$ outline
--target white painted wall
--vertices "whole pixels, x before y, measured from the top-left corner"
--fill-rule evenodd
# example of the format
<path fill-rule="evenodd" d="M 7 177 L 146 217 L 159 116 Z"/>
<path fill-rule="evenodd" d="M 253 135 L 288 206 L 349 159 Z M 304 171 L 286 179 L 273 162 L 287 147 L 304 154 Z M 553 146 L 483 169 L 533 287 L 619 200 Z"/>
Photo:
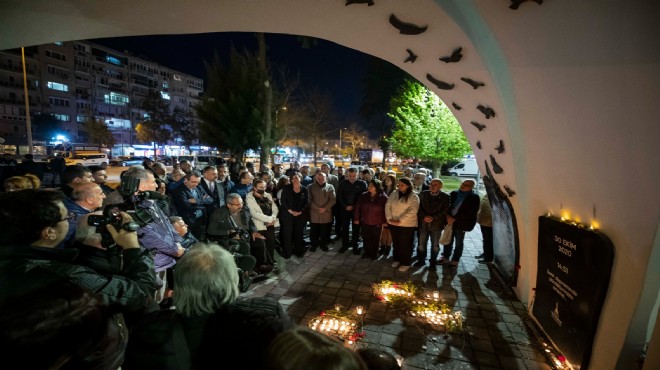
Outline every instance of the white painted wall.
<path fill-rule="evenodd" d="M 0 2 L 0 49 L 59 41 L 130 35 L 190 33 L 229 31 L 257 31 L 308 35 L 327 39 L 390 61 L 425 83 L 426 72 L 457 86 L 452 91 L 435 90 L 444 101 L 458 103 L 465 108 L 455 113 L 466 133 L 481 165 L 502 138 L 508 150 L 496 158 L 506 172 L 495 177 L 499 184 L 511 186 L 517 193 L 511 200 L 517 216 L 521 250 L 519 283 L 516 292 L 524 303 L 531 300 L 536 279 L 537 216 L 561 211 L 588 224 L 594 218 L 615 245 L 615 260 L 610 288 L 600 322 L 591 363 L 591 369 L 630 369 L 655 322 L 654 307 L 660 288 L 658 251 L 660 166 L 658 158 L 660 87 L 660 50 L 656 36 L 660 33 L 660 6 L 653 0 L 547 0 L 542 6 L 530 1 L 513 11 L 506 0 L 375 0 L 376 6 L 357 5 L 345 6 L 342 0 L 282 0 L 202 1 L 154 0 L 102 2 L 75 0 Z M 405 21 L 429 25 L 427 33 L 417 36 L 399 35 L 387 20 L 392 12 Z M 449 54 L 456 46 L 463 46 L 464 59 L 458 64 L 444 64 L 436 58 Z M 474 107 L 480 103 L 494 108 L 498 116 L 487 121 Z M 486 82 L 486 87 L 475 90 L 459 80 L 460 76 Z M 408 47 L 420 56 L 415 64 L 403 64 Z M 488 125 L 481 134 L 469 123 L 473 119 Z M 475 141 L 481 140 L 484 150 L 477 150 Z"/>

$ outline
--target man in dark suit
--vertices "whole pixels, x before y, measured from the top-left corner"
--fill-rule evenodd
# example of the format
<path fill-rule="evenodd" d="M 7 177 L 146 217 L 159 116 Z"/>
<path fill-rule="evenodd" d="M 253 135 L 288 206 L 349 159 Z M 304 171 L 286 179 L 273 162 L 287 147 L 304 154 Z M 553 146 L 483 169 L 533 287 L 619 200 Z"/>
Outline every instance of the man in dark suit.
<path fill-rule="evenodd" d="M 202 172 L 203 177 L 199 185 L 200 188 L 203 189 L 206 194 L 213 198 L 213 202 L 205 205 L 207 215 L 210 216 L 216 208 L 224 206 L 226 203 L 226 192 L 224 186 L 218 179 L 218 169 L 214 166 L 206 166 Z"/>
<path fill-rule="evenodd" d="M 461 184 L 459 189 L 450 193 L 450 202 L 449 213 L 447 216 L 447 223 L 452 225 L 452 243 L 445 245 L 439 264 L 445 264 L 449 263 L 452 268 L 457 268 L 458 264 L 463 252 L 465 233 L 472 230 L 476 224 L 478 211 L 480 206 L 480 199 L 477 193 L 473 192 L 475 181 L 470 179 L 465 179 Z M 455 246 L 452 257 L 452 248 L 455 242 Z M 451 256 L 451 262 L 448 260 Z"/>
<path fill-rule="evenodd" d="M 197 186 L 201 183 L 202 176 L 199 171 L 194 170 L 184 176 L 183 186 L 176 187 L 172 195 L 174 202 L 174 206 L 178 215 L 189 225 L 191 233 L 199 240 L 204 240 L 204 235 L 207 217 L 205 207 L 213 202 L 213 198 L 206 193 L 202 188 Z"/>

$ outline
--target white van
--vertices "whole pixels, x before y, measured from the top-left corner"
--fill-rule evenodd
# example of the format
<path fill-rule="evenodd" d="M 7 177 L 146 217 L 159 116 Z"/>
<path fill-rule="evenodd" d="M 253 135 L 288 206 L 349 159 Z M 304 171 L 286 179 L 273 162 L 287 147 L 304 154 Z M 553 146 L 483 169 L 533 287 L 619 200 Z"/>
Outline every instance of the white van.
<path fill-rule="evenodd" d="M 479 169 L 476 160 L 472 159 L 467 159 L 462 161 L 453 167 L 449 169 L 449 174 L 452 176 L 463 176 L 478 177 L 479 173 Z"/>
<path fill-rule="evenodd" d="M 96 166 L 100 166 L 104 168 L 107 168 L 109 161 L 107 154 L 103 153 L 78 153 L 78 154 L 65 158 L 66 165 Z"/>

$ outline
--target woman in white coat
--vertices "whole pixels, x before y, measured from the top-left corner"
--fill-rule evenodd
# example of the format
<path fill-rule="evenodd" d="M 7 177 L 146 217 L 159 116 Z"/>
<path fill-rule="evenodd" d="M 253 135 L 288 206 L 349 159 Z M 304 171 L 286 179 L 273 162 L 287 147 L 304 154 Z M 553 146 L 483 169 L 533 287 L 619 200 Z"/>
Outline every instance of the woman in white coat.
<path fill-rule="evenodd" d="M 418 219 L 417 215 L 420 201 L 417 195 L 412 191 L 413 187 L 411 181 L 407 178 L 403 177 L 398 182 L 398 189 L 391 193 L 386 203 L 385 210 L 387 222 L 392 236 L 393 248 L 393 260 L 392 267 L 399 267 L 399 271 L 404 272 L 410 268 L 414 246 L 414 236 L 418 226 Z"/>
<path fill-rule="evenodd" d="M 257 178 L 253 183 L 252 191 L 246 197 L 246 203 L 254 223 L 257 229 L 265 238 L 265 243 L 266 259 L 274 268 L 277 272 L 277 266 L 274 257 L 274 253 L 276 241 L 275 228 L 279 226 L 278 214 L 279 210 L 277 205 L 273 200 L 272 195 L 266 191 L 267 185 L 265 181 Z"/>

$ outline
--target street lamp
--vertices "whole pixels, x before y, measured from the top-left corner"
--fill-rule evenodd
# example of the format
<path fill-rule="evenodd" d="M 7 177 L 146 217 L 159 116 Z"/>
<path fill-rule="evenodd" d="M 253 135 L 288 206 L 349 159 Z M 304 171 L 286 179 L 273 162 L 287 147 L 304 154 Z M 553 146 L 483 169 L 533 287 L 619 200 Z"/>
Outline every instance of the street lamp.
<path fill-rule="evenodd" d="M 342 134 L 343 130 L 345 130 L 348 128 L 340 128 L 339 131 L 339 149 L 341 152 L 342 148 Z"/>

